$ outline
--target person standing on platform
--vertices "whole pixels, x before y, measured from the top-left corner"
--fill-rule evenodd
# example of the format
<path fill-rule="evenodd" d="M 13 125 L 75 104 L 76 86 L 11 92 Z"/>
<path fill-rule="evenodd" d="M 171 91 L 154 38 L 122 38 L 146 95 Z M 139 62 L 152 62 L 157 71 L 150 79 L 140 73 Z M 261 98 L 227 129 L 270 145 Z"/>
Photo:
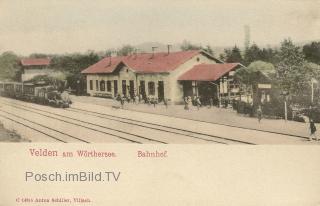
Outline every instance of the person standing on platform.
<path fill-rule="evenodd" d="M 123 109 L 124 108 L 125 96 L 123 94 L 121 98 L 120 97 L 121 108 Z"/>
<path fill-rule="evenodd" d="M 198 111 L 200 109 L 201 105 L 200 97 L 198 96 L 197 96 L 196 100 L 196 104 Z"/>
<path fill-rule="evenodd" d="M 316 134 L 316 130 L 317 130 L 314 122 L 312 118 L 310 118 L 310 132 L 309 141 L 312 141 L 313 137 L 317 142 L 319 140 Z"/>
<path fill-rule="evenodd" d="M 184 97 L 184 101 L 185 107 L 184 108 L 185 110 L 189 110 L 189 106 L 188 103 L 189 105 L 188 101 L 188 97 L 186 96 Z"/>
<path fill-rule="evenodd" d="M 262 110 L 261 105 L 259 105 L 257 111 L 257 115 L 258 121 L 260 124 L 260 122 L 262 118 Z"/>
<path fill-rule="evenodd" d="M 213 106 L 213 100 L 214 102 L 213 97 L 210 97 L 209 100 L 210 107 L 208 108 L 212 108 Z"/>

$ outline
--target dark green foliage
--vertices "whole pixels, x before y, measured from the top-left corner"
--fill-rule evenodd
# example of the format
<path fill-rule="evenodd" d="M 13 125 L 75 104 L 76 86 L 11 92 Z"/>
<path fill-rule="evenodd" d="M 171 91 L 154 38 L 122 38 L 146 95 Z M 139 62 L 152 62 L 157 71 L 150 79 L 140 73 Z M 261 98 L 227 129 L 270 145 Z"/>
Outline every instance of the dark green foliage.
<path fill-rule="evenodd" d="M 118 49 L 117 53 L 116 51 L 118 57 L 119 56 L 127 56 L 133 54 L 134 51 L 136 50 L 135 47 L 134 47 L 130 45 L 124 45 L 122 48 Z M 109 54 L 111 54 L 110 51 Z"/>
<path fill-rule="evenodd" d="M 85 78 L 81 73 L 81 71 L 94 64 L 98 62 L 100 59 L 99 55 L 92 51 L 90 51 L 84 54 L 80 54 L 76 53 L 77 54 L 60 55 L 56 55 L 52 57 L 51 65 L 50 67 L 56 70 L 61 71 L 66 74 L 68 83 L 68 87 L 70 87 L 75 90 L 79 89 L 79 85 L 78 81 L 80 81 L 80 88 L 84 89 L 85 88 Z"/>
<path fill-rule="evenodd" d="M 299 47 L 295 46 L 290 39 L 287 39 L 282 42 L 280 50 L 278 55 L 280 60 L 276 67 L 278 78 L 280 84 L 280 88 L 284 91 L 288 91 L 293 95 L 302 94 L 310 86 L 308 86 L 311 80 L 312 73 L 312 69 L 307 64 L 304 59 L 304 56 L 302 52 Z"/>
<path fill-rule="evenodd" d="M 231 49 L 225 49 L 225 57 L 224 57 L 226 62 L 231 63 L 243 63 L 243 60 L 240 49 L 236 46 L 234 48 L 230 50 Z"/>
<path fill-rule="evenodd" d="M 303 47 L 303 52 L 305 56 L 306 60 L 317 64 L 320 64 L 320 42 L 313 42 L 309 44 L 308 44 Z"/>
<path fill-rule="evenodd" d="M 204 47 L 204 51 L 205 51 L 213 56 L 214 56 L 214 52 L 211 47 L 210 45 L 207 45 L 205 49 Z"/>
<path fill-rule="evenodd" d="M 39 53 L 34 53 L 28 56 L 31 58 L 46 58 L 50 56 L 50 55 Z"/>
<path fill-rule="evenodd" d="M 271 48 L 266 48 L 260 49 L 257 44 L 253 44 L 248 48 L 246 49 L 244 57 L 244 63 L 246 66 L 255 61 L 259 61 L 257 60 L 273 63 L 277 63 L 278 61 L 276 55 L 276 50 L 274 50 Z"/>
<path fill-rule="evenodd" d="M 6 80 L 15 81 L 19 81 L 20 79 L 21 70 L 20 67 L 19 62 L 19 58 L 17 55 L 12 52 L 4 52 L 4 53 L 0 55 L 0 80 Z"/>
<path fill-rule="evenodd" d="M 203 48 L 200 46 L 195 45 L 188 41 L 184 40 L 181 46 L 180 47 L 181 50 L 183 51 L 194 50 L 198 50 Z"/>

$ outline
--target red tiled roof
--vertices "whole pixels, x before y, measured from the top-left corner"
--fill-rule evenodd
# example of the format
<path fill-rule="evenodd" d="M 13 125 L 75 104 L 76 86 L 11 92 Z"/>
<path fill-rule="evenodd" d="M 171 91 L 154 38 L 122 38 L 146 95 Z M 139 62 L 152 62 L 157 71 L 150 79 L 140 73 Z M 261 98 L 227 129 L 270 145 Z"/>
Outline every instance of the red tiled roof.
<path fill-rule="evenodd" d="M 196 55 L 200 53 L 200 50 L 193 50 L 190 51 L 173 52 L 169 54 L 165 53 L 166 52 L 160 53 L 156 53 L 153 55 L 148 53 L 126 56 L 115 57 L 111 57 L 111 66 L 110 63 L 110 57 L 106 57 L 95 64 L 82 71 L 82 73 L 86 74 L 95 73 L 110 73 L 114 71 L 121 61 L 123 63 L 135 71 L 139 73 L 154 73 L 167 72 L 171 71 L 175 69 L 180 65 Z"/>
<path fill-rule="evenodd" d="M 179 80 L 185 80 L 204 81 L 214 81 L 218 79 L 235 68 L 236 67 L 242 64 L 236 63 L 225 63 L 223 64 L 202 64 L 196 65 L 190 70 L 181 75 L 178 79 Z"/>
<path fill-rule="evenodd" d="M 52 61 L 48 58 L 26 58 L 28 59 L 23 59 L 21 60 L 21 64 L 24 66 L 43 66 L 50 65 L 50 61 Z"/>

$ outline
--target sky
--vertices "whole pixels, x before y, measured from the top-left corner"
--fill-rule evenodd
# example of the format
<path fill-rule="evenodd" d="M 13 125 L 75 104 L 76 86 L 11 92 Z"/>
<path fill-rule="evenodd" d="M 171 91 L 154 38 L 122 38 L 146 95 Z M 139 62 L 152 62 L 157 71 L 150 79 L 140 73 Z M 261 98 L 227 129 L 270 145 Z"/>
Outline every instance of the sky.
<path fill-rule="evenodd" d="M 295 42 L 307 41 L 320 39 L 320 0 L 222 0 L 127 0 L 41 0 L 0 0 L 0 52 L 7 51 L 12 51 L 18 54 L 25 55 L 32 53 L 59 53 L 82 52 L 89 50 L 102 51 L 111 48 L 116 48 L 126 44 L 136 45 L 146 42 L 158 42 L 166 44 L 172 44 L 181 43 L 184 39 L 202 45 L 221 46 L 244 45 L 244 26 L 249 24 L 251 40 L 259 45 L 272 45 L 279 44 L 284 38 L 290 38 Z"/>

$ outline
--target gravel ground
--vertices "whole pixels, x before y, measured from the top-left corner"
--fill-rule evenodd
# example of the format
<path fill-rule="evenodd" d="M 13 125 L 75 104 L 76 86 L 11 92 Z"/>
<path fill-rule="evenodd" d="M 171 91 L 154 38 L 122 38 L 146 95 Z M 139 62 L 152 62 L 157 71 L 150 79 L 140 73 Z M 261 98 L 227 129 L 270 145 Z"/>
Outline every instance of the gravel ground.
<path fill-rule="evenodd" d="M 4 128 L 3 124 L 0 121 L 0 142 L 28 142 L 28 140 L 21 138 L 21 136 L 14 131 L 10 131 Z"/>
<path fill-rule="evenodd" d="M 262 119 L 261 123 L 258 122 L 257 118 L 253 118 L 246 116 L 238 114 L 231 109 L 216 108 L 216 107 L 211 108 L 203 107 L 198 110 L 193 105 L 189 111 L 184 110 L 184 105 L 169 105 L 167 109 L 163 104 L 156 105 L 156 108 L 152 105 L 140 104 L 136 105 L 131 103 L 127 103 L 124 105 L 124 109 L 149 113 L 158 114 L 182 118 L 213 123 L 225 124 L 240 127 L 254 129 L 281 133 L 308 137 L 309 134 L 308 125 L 309 124 L 292 121 L 285 121 L 281 119 Z M 96 97 L 80 96 L 71 96 L 72 100 L 76 102 L 89 103 L 98 105 L 111 107 L 112 106 L 120 107 L 119 102 L 111 99 L 100 98 Z M 320 128 L 320 124 L 317 124 L 318 131 Z"/>

